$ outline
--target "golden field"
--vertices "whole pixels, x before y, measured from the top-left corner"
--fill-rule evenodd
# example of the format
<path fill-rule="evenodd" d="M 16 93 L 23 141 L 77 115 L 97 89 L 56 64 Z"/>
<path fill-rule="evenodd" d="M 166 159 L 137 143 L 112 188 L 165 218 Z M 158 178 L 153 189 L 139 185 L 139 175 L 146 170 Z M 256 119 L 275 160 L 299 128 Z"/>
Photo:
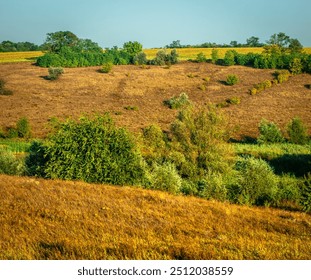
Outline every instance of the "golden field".
<path fill-rule="evenodd" d="M 44 53 L 40 51 L 31 51 L 29 52 L 6 52 L 0 53 L 0 63 L 16 62 L 31 61 L 35 61 L 35 59 Z M 207 58 L 211 58 L 212 48 L 181 48 L 177 50 L 178 54 L 181 61 L 193 59 L 196 59 L 197 54 L 201 53 L 205 54 Z M 218 51 L 219 58 L 223 58 L 227 50 L 235 50 L 240 53 L 245 54 L 250 52 L 257 53 L 261 53 L 264 49 L 259 47 L 260 48 L 216 48 Z M 148 59 L 151 59 L 155 57 L 157 52 L 161 49 L 155 48 L 153 49 L 146 49 L 142 50 L 146 53 Z M 304 52 L 311 54 L 311 47 L 304 48 Z M 172 49 L 166 49 L 169 51 Z"/>
<path fill-rule="evenodd" d="M 0 175 L 0 259 L 231 259 L 311 259 L 311 215 L 267 208 L 246 207 L 191 197 L 175 196 L 166 193 L 135 188 L 91 184 L 56 180 L 52 181 L 33 178 Z"/>

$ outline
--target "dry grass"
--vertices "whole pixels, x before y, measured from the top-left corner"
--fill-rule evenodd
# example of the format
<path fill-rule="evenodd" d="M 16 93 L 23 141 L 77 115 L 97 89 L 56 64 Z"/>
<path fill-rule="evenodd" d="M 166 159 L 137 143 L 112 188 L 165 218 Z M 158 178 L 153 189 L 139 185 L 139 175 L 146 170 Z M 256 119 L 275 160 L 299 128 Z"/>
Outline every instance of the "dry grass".
<path fill-rule="evenodd" d="M 134 188 L 93 185 L 77 182 L 51 181 L 40 179 L 0 175 L 0 259 L 311 259 L 311 215 L 266 208 L 245 207 L 190 197 L 173 196 L 165 193 Z"/>
<path fill-rule="evenodd" d="M 236 66 L 227 67 L 203 63 L 197 63 L 183 62 L 166 69 L 156 66 L 145 68 L 137 66 L 115 66 L 110 74 L 102 74 L 98 72 L 99 67 L 75 68 L 68 68 L 58 81 L 49 81 L 43 78 L 48 74 L 47 68 L 42 68 L 26 63 L 0 64 L 1 78 L 6 81 L 6 87 L 14 93 L 10 96 L 0 96 L 0 127 L 14 126 L 20 117 L 26 116 L 31 123 L 34 137 L 44 137 L 47 132 L 46 127 L 48 120 L 54 117 L 64 118 L 70 116 L 77 117 L 84 113 L 97 113 L 110 112 L 119 125 L 126 127 L 132 131 L 138 131 L 143 127 L 156 123 L 166 130 L 175 117 L 177 110 L 172 110 L 163 105 L 163 101 L 186 92 L 192 102 L 199 104 L 211 102 L 217 104 L 223 102 L 228 98 L 237 97 L 242 101 L 239 105 L 221 109 L 228 115 L 231 126 L 240 128 L 236 133 L 236 137 L 244 135 L 257 137 L 259 121 L 263 118 L 276 122 L 280 127 L 284 127 L 293 117 L 297 116 L 301 118 L 311 131 L 311 97 L 310 90 L 305 85 L 310 84 L 310 75 L 304 74 L 293 76 L 287 82 L 274 86 L 255 96 L 250 96 L 249 91 L 253 85 L 263 81 L 273 79 L 274 70 L 268 69 L 256 69 L 248 67 Z M 231 87 L 226 86 L 224 82 L 228 74 L 234 74 L 239 77 L 240 83 Z M 127 105 L 138 108 L 138 110 L 126 110 Z M 210 77 L 209 82 L 204 81 L 205 77 Z M 200 88 L 203 83 L 205 87 L 204 92 Z"/>

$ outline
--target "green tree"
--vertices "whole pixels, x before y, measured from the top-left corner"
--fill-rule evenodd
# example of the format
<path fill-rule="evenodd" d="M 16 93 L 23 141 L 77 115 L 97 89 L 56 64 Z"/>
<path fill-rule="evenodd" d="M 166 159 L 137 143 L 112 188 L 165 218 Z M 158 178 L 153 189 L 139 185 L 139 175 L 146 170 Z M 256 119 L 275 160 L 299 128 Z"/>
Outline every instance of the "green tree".
<path fill-rule="evenodd" d="M 267 42 L 268 44 L 273 45 L 277 45 L 283 48 L 288 46 L 288 45 L 290 42 L 290 37 L 284 33 L 282 32 L 277 33 L 279 34 L 273 34 Z"/>
<path fill-rule="evenodd" d="M 259 38 L 254 36 L 251 37 L 246 40 L 246 45 L 250 47 L 259 47 L 263 45 L 259 42 Z"/>
<path fill-rule="evenodd" d="M 297 144 L 302 144 L 302 145 L 307 143 L 308 139 L 307 129 L 300 118 L 296 117 L 291 120 L 287 127 L 287 132 L 289 137 L 289 141 L 292 143 Z"/>
<path fill-rule="evenodd" d="M 135 42 L 130 41 L 123 44 L 123 50 L 129 54 L 131 58 L 132 61 L 134 57 L 141 52 L 142 52 L 143 47 L 141 46 L 143 45 L 136 41 L 133 41 Z"/>
<path fill-rule="evenodd" d="M 79 39 L 75 34 L 69 31 L 57 31 L 59 32 L 49 33 L 48 32 L 47 37 L 45 43 L 45 44 L 51 52 L 55 53 L 59 53 L 61 51 L 62 47 L 66 47 L 65 46 L 73 48 L 74 47 L 78 45 Z"/>

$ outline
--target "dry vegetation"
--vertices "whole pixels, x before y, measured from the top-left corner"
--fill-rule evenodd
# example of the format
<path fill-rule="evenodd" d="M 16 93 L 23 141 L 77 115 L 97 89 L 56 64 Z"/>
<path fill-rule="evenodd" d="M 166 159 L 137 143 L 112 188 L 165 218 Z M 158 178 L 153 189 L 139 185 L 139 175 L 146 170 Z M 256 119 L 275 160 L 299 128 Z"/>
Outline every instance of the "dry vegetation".
<path fill-rule="evenodd" d="M 225 67 L 206 63 L 195 63 L 185 62 L 174 65 L 167 69 L 157 66 L 140 67 L 136 66 L 115 66 L 110 74 L 103 74 L 98 72 L 99 67 L 77 68 L 67 68 L 61 78 L 56 81 L 50 81 L 45 78 L 48 73 L 47 69 L 39 67 L 26 63 L 4 64 L 0 65 L 1 78 L 6 81 L 6 88 L 13 92 L 13 96 L 0 96 L 0 127 L 13 126 L 19 118 L 25 116 L 30 120 L 35 138 L 46 135 L 46 123 L 53 117 L 64 118 L 70 116 L 77 117 L 84 113 L 96 113 L 111 112 L 118 124 L 126 127 L 134 131 L 138 131 L 143 127 L 153 123 L 158 123 L 162 128 L 166 129 L 174 118 L 177 110 L 172 110 L 163 105 L 163 101 L 175 96 L 179 96 L 181 92 L 186 92 L 191 101 L 201 104 L 210 102 L 218 104 L 229 98 L 239 98 L 241 104 L 222 109 L 227 113 L 231 127 L 238 128 L 236 136 L 246 135 L 251 136 L 257 136 L 259 121 L 264 118 L 275 122 L 283 128 L 293 117 L 298 116 L 308 125 L 309 133 L 311 129 L 311 117 L 310 113 L 311 95 L 306 85 L 310 83 L 310 74 L 304 74 L 293 76 L 288 81 L 270 88 L 254 96 L 249 95 L 249 91 L 254 85 L 266 80 L 273 80 L 274 70 L 256 69 L 240 66 Z M 226 77 L 230 74 L 237 75 L 240 81 L 237 85 L 229 86 L 225 84 Z M 126 110 L 129 106 L 137 110 Z M 204 90 L 201 89 L 204 84 Z"/>
<path fill-rule="evenodd" d="M 173 196 L 165 193 L 132 188 L 89 184 L 78 182 L 50 181 L 41 179 L 0 175 L 0 227 L 1 231 L 0 246 L 0 259 L 311 259 L 311 219 L 310 215 L 279 210 L 232 205 L 190 197 Z"/>

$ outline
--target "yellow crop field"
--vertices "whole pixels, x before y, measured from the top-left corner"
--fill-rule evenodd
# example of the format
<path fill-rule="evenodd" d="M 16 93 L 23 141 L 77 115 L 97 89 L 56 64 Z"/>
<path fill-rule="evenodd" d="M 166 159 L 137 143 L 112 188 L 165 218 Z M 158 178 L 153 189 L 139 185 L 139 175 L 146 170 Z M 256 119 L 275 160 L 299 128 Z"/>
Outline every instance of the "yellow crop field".
<path fill-rule="evenodd" d="M 210 59 L 213 48 L 181 48 L 176 50 L 179 55 L 179 59 L 182 61 L 192 59 L 196 59 L 196 58 L 199 53 L 203 53 L 206 57 L 208 59 Z M 250 52 L 255 53 L 260 53 L 264 50 L 263 49 L 262 47 L 258 47 L 254 48 L 249 47 L 247 48 L 215 48 L 218 50 L 218 54 L 219 58 L 224 58 L 225 54 L 228 50 L 234 50 L 242 54 L 246 54 Z M 144 51 L 146 54 L 148 59 L 153 59 L 156 55 L 156 54 L 160 49 L 158 48 L 156 49 L 145 49 Z M 311 54 L 311 47 L 307 48 L 304 48 L 304 51 L 309 54 Z M 171 51 L 173 49 L 167 49 L 167 51 Z"/>
<path fill-rule="evenodd" d="M 38 57 L 44 54 L 40 51 L 30 51 L 28 52 L 4 52 L 0 53 L 0 63 L 17 62 L 29 61 L 33 61 Z"/>

